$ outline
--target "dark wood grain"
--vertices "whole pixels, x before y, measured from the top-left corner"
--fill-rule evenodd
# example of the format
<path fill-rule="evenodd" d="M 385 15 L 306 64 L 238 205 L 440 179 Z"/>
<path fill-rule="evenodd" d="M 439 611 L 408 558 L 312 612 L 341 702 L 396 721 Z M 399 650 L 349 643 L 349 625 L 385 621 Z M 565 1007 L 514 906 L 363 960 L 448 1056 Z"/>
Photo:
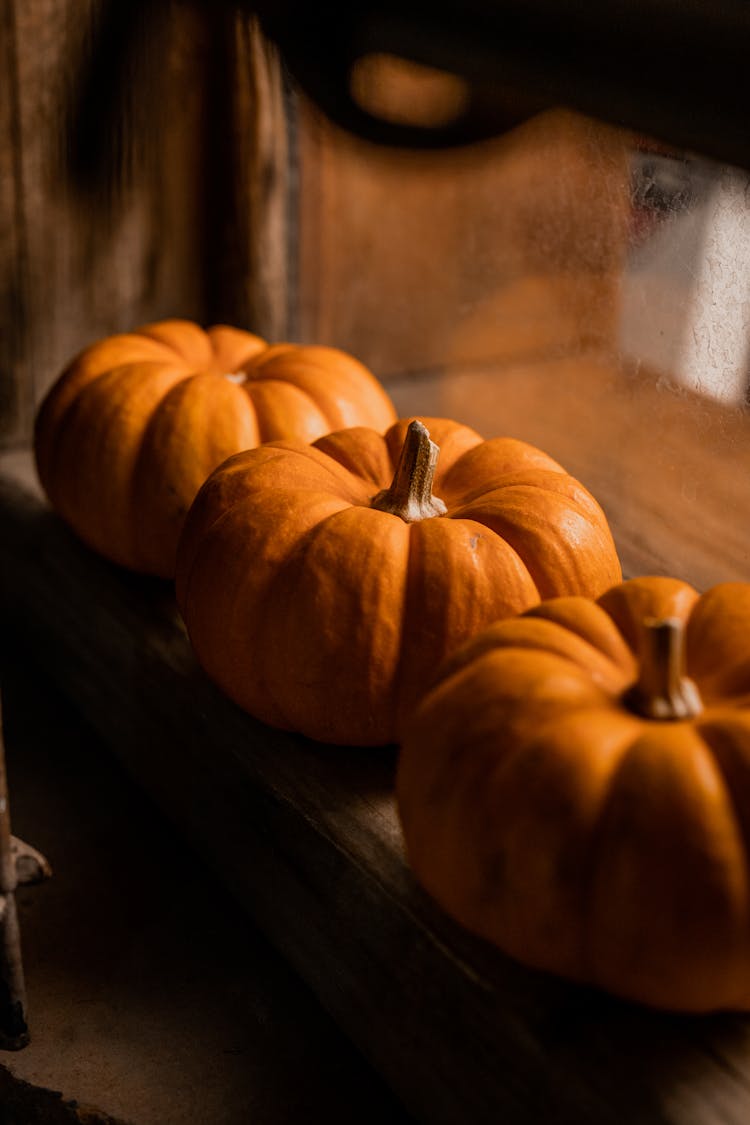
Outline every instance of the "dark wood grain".
<path fill-rule="evenodd" d="M 0 19 L 0 139 L 0 217 L 0 296 L 3 330 L 0 348 L 0 440 L 7 444 L 19 438 L 28 429 L 33 408 L 33 385 L 24 364 L 23 337 L 23 312 L 28 300 L 28 244 L 23 194 L 23 161 L 20 114 L 21 97 L 17 40 L 16 4 L 9 0 L 3 7 Z"/>
<path fill-rule="evenodd" d="M 0 447 L 28 442 L 35 409 L 45 391 L 75 353 L 97 338 L 167 316 L 240 324 L 274 340 L 292 336 L 296 302 L 293 242 L 294 184 L 289 102 L 278 57 L 249 18 L 227 5 L 138 5 L 144 27 L 126 43 L 102 32 L 100 0 L 7 0 L 0 25 Z M 83 156 L 76 141 L 84 126 L 89 143 Z M 106 48 L 114 57 L 95 67 Z M 128 7 L 122 4 L 119 17 L 128 25 Z"/>
<path fill-rule="evenodd" d="M 248 17 L 229 5 L 105 5 L 102 0 L 7 0 L 0 28 L 0 446 L 28 441 L 35 408 L 48 387 L 76 352 L 99 337 L 168 315 L 235 323 L 273 340 L 295 338 L 346 347 L 385 378 L 426 367 L 577 353 L 583 346 L 612 345 L 617 335 L 619 287 L 625 255 L 629 193 L 627 135 L 563 111 L 549 113 L 496 141 L 460 153 L 406 154 L 357 143 L 299 106 L 275 52 Z M 100 134 L 99 177 L 84 190 L 80 166 L 97 165 L 93 151 L 82 160 L 80 135 Z M 140 20 L 139 34 L 119 34 L 102 17 L 109 10 L 125 28 Z"/>
<path fill-rule="evenodd" d="M 54 1113 L 30 1112 L 34 1100 L 45 1102 L 39 1086 L 99 1107 L 135 1125 L 352 1125 L 354 1105 L 357 1125 L 408 1125 L 411 1121 L 293 973 L 214 880 L 193 849 L 186 847 L 147 797 L 134 785 L 22 647 L 0 634 L 0 662 L 5 706 L 7 763 L 15 826 L 32 835 L 55 859 L 55 876 L 46 886 L 18 889 L 31 1019 L 31 1046 L 11 1057 L 0 1055 L 15 1079 L 33 1083 L 33 1088 L 5 1087 L 0 1069 L 0 1119 L 4 1125 L 54 1125 Z M 28 1094 L 11 1115 L 11 1095 Z"/>
<path fill-rule="evenodd" d="M 0 573 L 3 628 L 16 630 L 125 766 L 197 847 L 418 1119 L 433 1125 L 539 1125 L 745 1125 L 750 1115 L 750 1019 L 734 1014 L 697 1019 L 650 1012 L 530 971 L 470 938 L 441 914 L 414 883 L 405 865 L 392 797 L 393 752 L 328 747 L 269 730 L 222 699 L 197 668 L 167 585 L 127 575 L 85 550 L 47 509 L 35 491 L 27 458 L 6 458 L 0 485 Z"/>
<path fill-rule="evenodd" d="M 14 199 L 14 208 L 0 211 L 0 246 L 11 251 L 2 257 L 4 307 L 0 310 L 0 369 L 13 390 L 4 396 L 16 405 L 0 415 L 0 435 L 6 443 L 28 437 L 35 403 L 71 356 L 97 336 L 167 314 L 199 312 L 200 280 L 194 237 L 199 193 L 184 186 L 196 182 L 198 126 L 201 109 L 201 86 L 187 70 L 185 56 L 196 47 L 188 15 L 176 20 L 167 53 L 162 53 L 160 96 L 169 103 L 170 129 L 159 137 L 159 164 L 143 170 L 137 185 L 126 191 L 113 211 L 98 197 L 79 194 L 66 173 L 65 158 L 69 111 L 99 6 L 94 0 L 9 0 L 4 9 L 3 52 L 9 64 L 4 76 L 11 97 L 3 111 L 10 116 L 10 130 L 0 144 L 8 153 L 0 163 L 0 195 Z"/>

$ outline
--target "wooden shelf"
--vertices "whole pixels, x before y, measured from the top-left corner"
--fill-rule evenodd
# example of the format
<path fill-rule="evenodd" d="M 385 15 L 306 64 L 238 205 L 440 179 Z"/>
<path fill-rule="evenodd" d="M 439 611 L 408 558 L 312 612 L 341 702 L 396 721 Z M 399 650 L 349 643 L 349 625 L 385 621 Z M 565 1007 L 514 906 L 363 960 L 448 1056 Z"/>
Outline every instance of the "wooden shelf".
<path fill-rule="evenodd" d="M 26 1050 L 0 1053 L 0 1121 L 6 1125 L 234 1125 L 259 1121 L 263 1125 L 352 1125 L 352 1104 L 357 1104 L 356 1125 L 415 1125 L 411 1118 L 326 1015 L 298 977 L 219 884 L 56 689 L 38 665 L 7 634 L 0 639 L 0 675 L 6 755 L 14 829 L 54 861 L 53 879 L 18 891 L 31 1039 Z M 82 1108 L 99 1107 L 101 1116 Z"/>
<path fill-rule="evenodd" d="M 461 932 L 419 891 L 405 865 L 391 791 L 395 752 L 325 747 L 268 729 L 237 710 L 207 682 L 194 660 L 167 584 L 130 576 L 87 552 L 45 506 L 33 483 L 29 457 L 15 454 L 0 462 L 0 570 L 3 628 L 15 630 L 117 756 L 207 860 L 418 1119 L 430 1125 L 536 1125 L 540 1122 L 573 1125 L 745 1125 L 750 1118 L 750 1019 L 737 1015 L 689 1018 L 651 1012 L 525 969 Z M 448 380 L 424 378 L 393 387 L 403 413 L 458 414 L 488 435 L 506 431 L 545 446 L 593 490 L 608 510 L 628 573 L 680 563 L 680 572 L 700 584 L 746 572 L 745 514 L 750 514 L 746 418 L 641 380 L 619 385 L 602 363 L 565 360 L 509 372 L 504 382 L 477 371 Z M 738 458 L 738 474 L 720 472 L 723 443 Z M 673 508 L 673 485 L 693 479 L 694 491 Z"/>

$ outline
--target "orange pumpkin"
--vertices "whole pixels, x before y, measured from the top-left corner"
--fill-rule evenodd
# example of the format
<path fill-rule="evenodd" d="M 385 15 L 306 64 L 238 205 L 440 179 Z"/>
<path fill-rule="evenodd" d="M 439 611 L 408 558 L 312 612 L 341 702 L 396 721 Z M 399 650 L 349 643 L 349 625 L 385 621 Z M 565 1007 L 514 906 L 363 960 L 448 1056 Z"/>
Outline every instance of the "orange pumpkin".
<path fill-rule="evenodd" d="M 467 638 L 494 619 L 519 612 L 550 594 L 577 592 L 596 595 L 620 578 L 620 567 L 605 516 L 591 495 L 553 460 L 529 445 L 504 437 L 484 442 L 476 432 L 449 420 L 428 420 L 436 443 L 421 422 L 400 421 L 383 437 L 368 428 L 353 428 L 324 437 L 311 446 L 276 442 L 229 459 L 203 486 L 188 517 L 178 553 L 177 595 L 196 654 L 210 677 L 245 710 L 270 724 L 334 743 L 377 745 L 394 741 L 400 722 L 430 681 L 438 662 Z"/>
<path fill-rule="evenodd" d="M 640 578 L 618 585 L 595 602 L 580 598 L 555 598 L 479 634 L 451 660 L 410 721 L 397 774 L 397 796 L 409 860 L 419 880 L 458 922 L 522 961 L 654 1006 L 695 1011 L 750 1006 L 750 584 L 722 584 L 701 596 L 689 585 L 670 578 Z"/>
<path fill-rule="evenodd" d="M 52 387 L 36 416 L 35 447 L 39 477 L 52 505 L 86 543 L 113 561 L 138 571 L 173 577 L 177 543 L 186 512 L 204 480 L 227 456 L 270 439 L 289 438 L 309 442 L 333 429 L 364 423 L 384 431 L 396 417 L 389 398 L 371 373 L 354 358 L 332 347 L 281 345 L 269 346 L 256 335 L 223 325 L 205 330 L 185 320 L 168 320 L 99 341 L 82 352 Z"/>

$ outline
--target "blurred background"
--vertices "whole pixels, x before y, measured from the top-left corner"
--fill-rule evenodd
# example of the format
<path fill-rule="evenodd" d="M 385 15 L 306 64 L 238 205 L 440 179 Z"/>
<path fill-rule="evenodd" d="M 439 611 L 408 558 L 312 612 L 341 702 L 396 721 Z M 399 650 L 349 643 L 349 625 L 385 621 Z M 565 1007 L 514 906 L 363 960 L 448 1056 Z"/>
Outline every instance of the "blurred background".
<path fill-rule="evenodd" d="M 38 400 L 72 355 L 97 337 L 170 315 L 239 324 L 266 337 L 335 344 L 356 354 L 387 382 L 401 409 L 457 416 L 487 434 L 508 431 L 544 446 L 595 490 L 607 509 L 631 569 L 674 570 L 702 584 L 748 573 L 744 536 L 717 555 L 715 541 L 750 516 L 745 454 L 750 282 L 749 144 L 742 118 L 742 64 L 750 37 L 746 5 L 736 0 L 678 5 L 669 0 L 635 0 L 603 15 L 594 4 L 544 1 L 499 4 L 366 6 L 277 4 L 124 3 L 117 0 L 8 0 L 0 30 L 0 293 L 0 442 L 6 447 L 27 445 Z M 689 528 L 690 558 L 675 530 Z"/>

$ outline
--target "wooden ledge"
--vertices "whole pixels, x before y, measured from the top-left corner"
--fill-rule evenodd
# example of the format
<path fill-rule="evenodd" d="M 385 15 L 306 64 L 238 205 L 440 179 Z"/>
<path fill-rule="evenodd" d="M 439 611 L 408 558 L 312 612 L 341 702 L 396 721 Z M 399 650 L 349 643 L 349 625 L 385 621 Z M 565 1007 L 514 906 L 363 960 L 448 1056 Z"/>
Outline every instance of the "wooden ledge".
<path fill-rule="evenodd" d="M 608 516 L 626 575 L 670 574 L 703 589 L 722 581 L 750 580 L 748 549 L 750 522 L 750 413 L 744 404 L 732 407 L 672 383 L 654 373 L 623 371 L 604 356 L 588 355 L 498 366 L 478 366 L 428 375 L 388 384 L 400 415 L 422 414 L 455 417 L 478 430 L 485 438 L 506 434 L 535 444 L 555 458 L 596 496 Z"/>
<path fill-rule="evenodd" d="M 113 752 L 216 871 L 419 1120 L 435 1125 L 537 1125 L 543 1121 L 581 1125 L 745 1125 L 750 1116 L 750 1019 L 731 1015 L 701 1019 L 656 1014 L 524 969 L 452 926 L 415 885 L 404 863 L 391 793 L 394 752 L 326 747 L 270 730 L 238 711 L 207 682 L 194 660 L 167 584 L 133 577 L 93 556 L 45 506 L 33 484 L 28 459 L 14 455 L 0 464 L 0 571 L 3 631 L 16 636 L 63 688 Z"/>

